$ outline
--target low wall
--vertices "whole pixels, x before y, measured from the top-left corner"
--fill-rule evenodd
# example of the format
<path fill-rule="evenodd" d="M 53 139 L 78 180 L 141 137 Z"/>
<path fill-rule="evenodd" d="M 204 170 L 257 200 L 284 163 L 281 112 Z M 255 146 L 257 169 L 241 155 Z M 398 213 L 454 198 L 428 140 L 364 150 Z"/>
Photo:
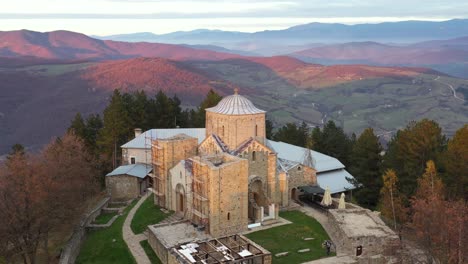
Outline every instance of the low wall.
<path fill-rule="evenodd" d="M 103 208 L 106 207 L 110 200 L 110 197 L 107 197 L 102 200 L 99 203 L 92 211 L 85 215 L 84 215 L 79 224 L 75 229 L 72 235 L 63 249 L 60 257 L 59 264 L 70 264 L 74 263 L 80 251 L 81 246 L 86 236 L 86 226 L 93 222 L 96 217 L 100 215 Z"/>

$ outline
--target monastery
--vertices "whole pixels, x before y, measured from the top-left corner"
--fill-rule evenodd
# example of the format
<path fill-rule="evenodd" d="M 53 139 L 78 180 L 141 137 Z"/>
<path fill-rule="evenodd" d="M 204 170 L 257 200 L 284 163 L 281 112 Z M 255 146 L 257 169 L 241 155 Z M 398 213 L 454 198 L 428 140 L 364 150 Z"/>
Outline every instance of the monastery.
<path fill-rule="evenodd" d="M 135 138 L 122 146 L 122 155 L 123 165 L 107 175 L 106 180 L 107 189 L 114 200 L 126 200 L 137 197 L 147 190 L 154 192 L 154 203 L 163 208 L 174 211 L 183 219 L 212 238 L 232 239 L 230 235 L 247 243 L 243 238 L 235 236 L 251 227 L 278 219 L 279 210 L 288 206 L 302 194 L 314 194 L 323 193 L 323 189 L 329 188 L 332 194 L 345 192 L 354 188 L 346 178 L 353 178 L 345 169 L 344 165 L 337 159 L 309 149 L 267 139 L 265 135 L 265 111 L 259 109 L 249 100 L 235 90 L 234 94 L 224 98 L 214 107 L 206 109 L 206 128 L 182 129 L 152 129 L 142 133 L 140 129 L 135 129 Z M 152 244 L 153 248 L 163 247 L 167 249 L 180 246 L 178 242 L 166 244 L 159 239 L 158 246 Z M 155 250 L 159 257 L 168 262 L 162 250 Z M 150 227 L 154 235 L 163 232 Z M 258 252 L 263 252 L 258 246 Z"/>

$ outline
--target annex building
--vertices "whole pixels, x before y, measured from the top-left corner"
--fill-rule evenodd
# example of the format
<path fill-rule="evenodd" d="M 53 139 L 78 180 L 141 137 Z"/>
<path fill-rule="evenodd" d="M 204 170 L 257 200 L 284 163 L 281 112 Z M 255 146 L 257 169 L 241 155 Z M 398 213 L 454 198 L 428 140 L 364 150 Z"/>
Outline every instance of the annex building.
<path fill-rule="evenodd" d="M 304 191 L 329 188 L 332 194 L 344 192 L 355 188 L 346 178 L 352 178 L 340 161 L 334 158 L 312 150 L 285 143 L 268 140 L 265 136 L 265 111 L 257 108 L 249 99 L 238 94 L 237 89 L 233 95 L 225 97 L 214 107 L 206 109 L 206 128 L 151 129 L 145 132 L 135 129 L 135 138 L 121 146 L 123 165 L 107 175 L 106 180 L 107 188 L 114 199 L 132 199 L 148 189 L 154 193 L 154 202 L 161 207 L 174 211 L 185 221 L 197 227 L 213 239 L 217 237 L 234 244 L 231 236 L 247 230 L 249 225 L 260 225 L 267 221 L 273 221 L 278 218 L 280 208 L 286 207 Z M 182 246 L 176 243 L 170 243 L 169 251 Z M 241 236 L 237 243 L 252 245 Z M 201 247 L 220 240 L 211 240 L 203 244 L 197 244 Z M 237 255 L 248 254 L 240 249 Z M 258 254 L 263 255 L 262 250 L 256 249 Z M 188 252 L 188 248 L 184 246 L 184 252 Z"/>

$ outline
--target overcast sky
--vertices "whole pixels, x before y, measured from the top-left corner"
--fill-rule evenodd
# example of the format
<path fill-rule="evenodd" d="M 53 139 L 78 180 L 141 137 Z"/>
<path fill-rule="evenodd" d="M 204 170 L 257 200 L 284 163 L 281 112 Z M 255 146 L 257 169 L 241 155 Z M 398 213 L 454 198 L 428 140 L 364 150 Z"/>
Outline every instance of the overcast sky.
<path fill-rule="evenodd" d="M 450 1 L 420 0 L 260 0 L 236 0 L 232 1 L 216 0 L 196 0 L 192 1 L 182 0 L 0 0 L 0 31 L 5 30 L 26 29 L 40 31 L 49 31 L 62 29 L 80 32 L 91 35 L 105 35 L 126 33 L 143 32 L 164 33 L 197 29 L 217 29 L 235 31 L 251 32 L 275 29 L 283 29 L 291 26 L 313 22 L 342 23 L 348 24 L 365 23 L 375 23 L 389 21 L 416 20 L 425 20 L 438 21 L 456 18 L 466 18 L 468 14 L 468 0 Z"/>

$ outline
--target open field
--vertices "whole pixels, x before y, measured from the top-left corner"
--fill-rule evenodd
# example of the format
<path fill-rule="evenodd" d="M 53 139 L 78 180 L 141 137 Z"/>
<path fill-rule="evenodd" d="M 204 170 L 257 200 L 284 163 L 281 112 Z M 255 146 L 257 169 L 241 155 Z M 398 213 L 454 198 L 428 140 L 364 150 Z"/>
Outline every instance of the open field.
<path fill-rule="evenodd" d="M 329 238 L 322 226 L 314 219 L 298 211 L 291 211 L 287 212 L 281 212 L 280 216 L 292 222 L 293 223 L 251 233 L 246 235 L 250 239 L 257 243 L 271 252 L 272 254 L 273 263 L 278 264 L 300 263 L 326 257 L 326 250 L 321 247 L 322 243 Z M 282 252 L 289 252 L 288 256 L 279 257 L 275 257 L 275 254 Z M 309 252 L 299 253 L 296 251 L 307 248 L 311 250 Z M 305 241 L 304 238 L 315 238 L 312 240 Z"/>

